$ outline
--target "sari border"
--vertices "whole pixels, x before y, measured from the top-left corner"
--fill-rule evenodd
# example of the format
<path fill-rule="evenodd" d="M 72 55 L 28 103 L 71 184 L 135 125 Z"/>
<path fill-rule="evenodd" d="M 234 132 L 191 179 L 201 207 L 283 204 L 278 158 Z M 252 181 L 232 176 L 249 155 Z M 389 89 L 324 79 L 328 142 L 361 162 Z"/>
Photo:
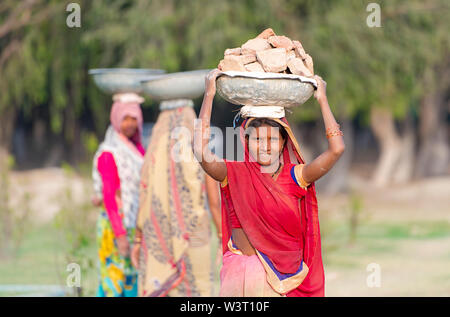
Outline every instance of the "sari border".
<path fill-rule="evenodd" d="M 266 277 L 267 281 L 274 291 L 282 295 L 284 295 L 289 292 L 298 287 L 303 282 L 307 275 L 309 271 L 309 269 L 305 262 L 302 260 L 298 270 L 294 273 L 288 274 L 283 274 L 276 270 L 273 264 L 269 258 L 264 254 L 256 249 L 256 254 L 261 262 L 266 272 Z M 237 246 L 233 243 L 232 236 L 230 238 L 227 245 L 230 252 L 239 255 L 244 255 L 241 250 L 237 249 Z"/>
<path fill-rule="evenodd" d="M 267 280 L 270 286 L 278 293 L 283 295 L 298 287 L 303 281 L 306 277 L 309 271 L 308 265 L 302 260 L 298 271 L 296 273 L 288 274 L 283 274 L 279 272 L 274 268 L 273 264 L 267 256 L 260 252 L 261 251 L 256 250 L 256 252 L 265 269 L 266 273 Z"/>

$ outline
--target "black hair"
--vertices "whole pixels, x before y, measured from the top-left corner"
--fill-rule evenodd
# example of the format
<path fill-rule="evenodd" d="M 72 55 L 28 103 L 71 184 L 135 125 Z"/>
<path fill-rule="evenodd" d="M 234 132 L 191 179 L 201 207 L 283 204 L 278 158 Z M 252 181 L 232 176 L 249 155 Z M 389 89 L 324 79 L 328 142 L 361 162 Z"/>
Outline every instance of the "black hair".
<path fill-rule="evenodd" d="M 267 118 L 256 118 L 250 122 L 247 128 L 254 127 L 252 128 L 257 128 L 263 125 L 269 125 L 269 126 L 278 128 L 281 135 L 284 141 L 286 141 L 288 137 L 288 133 L 287 132 L 282 125 L 275 121 L 271 119 Z"/>

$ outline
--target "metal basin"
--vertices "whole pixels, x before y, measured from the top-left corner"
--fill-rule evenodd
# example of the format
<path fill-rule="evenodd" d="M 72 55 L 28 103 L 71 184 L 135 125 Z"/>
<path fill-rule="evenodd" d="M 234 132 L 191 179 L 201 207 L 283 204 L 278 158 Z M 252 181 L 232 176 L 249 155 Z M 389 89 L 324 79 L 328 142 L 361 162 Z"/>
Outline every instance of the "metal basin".
<path fill-rule="evenodd" d="M 193 99 L 199 97 L 204 93 L 205 87 L 205 77 L 211 70 L 197 70 L 195 71 L 191 71 L 174 73 L 161 75 L 154 78 L 141 81 L 144 93 L 153 99 L 161 100 L 184 99 Z"/>
<path fill-rule="evenodd" d="M 235 72 L 223 72 L 218 78 L 216 83 L 218 93 L 226 100 L 234 104 L 240 105 L 261 106 L 281 106 L 287 108 L 299 106 L 306 102 L 312 95 L 317 84 L 314 79 L 301 76 L 286 74 L 267 73 Z"/>
<path fill-rule="evenodd" d="M 165 73 L 165 71 L 160 69 L 144 69 L 122 68 L 104 68 L 102 69 L 93 69 L 89 70 L 89 74 L 93 76 L 94 81 L 99 88 L 103 91 L 110 94 L 121 93 L 141 93 L 142 91 L 141 80 L 151 78 Z"/>

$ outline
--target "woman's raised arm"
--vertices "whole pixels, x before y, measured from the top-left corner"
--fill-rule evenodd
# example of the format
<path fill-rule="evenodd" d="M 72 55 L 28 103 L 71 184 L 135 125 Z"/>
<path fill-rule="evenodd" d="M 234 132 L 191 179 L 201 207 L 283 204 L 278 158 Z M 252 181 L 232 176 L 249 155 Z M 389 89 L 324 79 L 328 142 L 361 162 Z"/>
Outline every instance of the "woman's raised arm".
<path fill-rule="evenodd" d="M 205 172 L 210 176 L 217 181 L 222 182 L 225 178 L 227 174 L 227 170 L 225 162 L 212 153 L 208 147 L 210 136 L 210 121 L 213 101 L 216 90 L 216 79 L 220 72 L 218 69 L 213 69 L 207 76 L 205 80 L 205 92 L 202 105 L 198 119 L 195 124 L 194 129 L 194 134 L 193 151 L 195 156 L 200 163 Z"/>
<path fill-rule="evenodd" d="M 321 77 L 316 75 L 315 78 L 318 84 L 318 87 L 314 95 L 320 105 L 325 127 L 326 133 L 328 140 L 328 149 L 316 158 L 311 163 L 304 165 L 301 176 L 306 183 L 311 183 L 317 180 L 327 173 L 331 169 L 341 156 L 345 149 L 345 146 L 342 132 L 334 117 L 327 100 L 326 91 L 326 82 Z"/>

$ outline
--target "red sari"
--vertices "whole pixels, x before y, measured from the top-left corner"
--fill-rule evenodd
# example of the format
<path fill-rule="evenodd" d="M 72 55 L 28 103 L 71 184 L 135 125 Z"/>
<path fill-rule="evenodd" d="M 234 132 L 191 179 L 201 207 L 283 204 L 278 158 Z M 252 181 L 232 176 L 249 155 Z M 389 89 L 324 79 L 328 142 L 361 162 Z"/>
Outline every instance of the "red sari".
<path fill-rule="evenodd" d="M 274 181 L 270 175 L 260 171 L 261 166 L 254 160 L 250 161 L 244 133 L 245 129 L 253 118 L 244 121 L 240 128 L 241 140 L 245 150 L 245 157 L 244 162 L 238 162 L 226 161 L 227 169 L 227 186 L 221 189 L 222 195 L 222 243 L 224 255 L 229 249 L 228 245 L 231 235 L 231 227 L 230 213 L 235 213 L 250 242 L 258 252 L 264 256 L 270 267 L 280 279 L 294 275 L 301 270 L 303 262 L 307 265 L 309 271 L 301 284 L 284 295 L 289 296 L 324 296 L 324 274 L 321 253 L 320 232 L 318 220 L 318 210 L 314 182 L 305 189 L 293 190 L 290 183 Z M 286 130 L 289 136 L 282 154 L 283 163 L 285 167 L 304 163 L 299 148 L 286 119 L 272 119 L 281 124 Z"/>

